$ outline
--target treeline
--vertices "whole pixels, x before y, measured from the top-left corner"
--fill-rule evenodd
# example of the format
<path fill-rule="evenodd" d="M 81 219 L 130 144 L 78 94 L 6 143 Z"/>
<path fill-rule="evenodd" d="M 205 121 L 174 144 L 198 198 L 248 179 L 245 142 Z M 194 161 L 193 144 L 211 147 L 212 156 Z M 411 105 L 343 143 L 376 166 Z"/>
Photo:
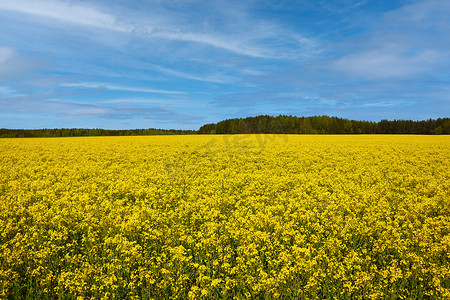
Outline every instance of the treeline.
<path fill-rule="evenodd" d="M 201 134 L 236 134 L 243 133 L 247 134 L 254 133 L 279 134 L 450 134 L 450 118 L 429 119 L 423 121 L 401 120 L 382 120 L 378 122 L 349 120 L 336 117 L 323 116 L 301 117 L 280 115 L 275 117 L 266 115 L 253 117 L 230 119 L 224 120 L 217 123 L 207 124 L 201 127 L 197 132 Z"/>
<path fill-rule="evenodd" d="M 382 120 L 378 122 L 366 121 L 357 121 L 335 117 L 323 116 L 301 117 L 280 115 L 275 117 L 266 115 L 253 117 L 230 119 L 225 120 L 215 123 L 203 125 L 198 131 L 194 130 L 177 130 L 173 129 L 169 130 L 151 128 L 147 129 L 116 130 L 94 129 L 63 128 L 59 129 L 0 129 L 0 138 L 28 137 L 62 137 L 85 136 L 124 136 L 147 135 L 176 135 L 199 134 L 246 134 L 255 133 L 278 134 L 450 134 L 450 118 L 429 119 L 423 121 L 401 120 Z"/>
<path fill-rule="evenodd" d="M 195 134 L 198 132 L 194 130 L 178 130 L 170 129 L 172 130 L 156 129 L 152 128 L 148 129 L 115 130 L 95 129 L 60 128 L 62 129 L 0 129 L 0 137 L 4 138 L 25 137 L 63 137 L 86 136 L 126 136 L 149 135 L 174 135 Z"/>

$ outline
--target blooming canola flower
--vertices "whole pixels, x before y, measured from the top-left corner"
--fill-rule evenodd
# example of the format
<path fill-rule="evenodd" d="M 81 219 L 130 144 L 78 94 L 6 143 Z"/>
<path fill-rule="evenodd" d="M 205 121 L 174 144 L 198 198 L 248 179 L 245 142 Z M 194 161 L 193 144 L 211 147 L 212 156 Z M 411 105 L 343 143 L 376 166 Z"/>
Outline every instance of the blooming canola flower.
<path fill-rule="evenodd" d="M 375 135 L 194 135 L 185 136 L 96 137 L 15 139 L 0 139 L 0 298 L 165 299 L 321 299 L 326 298 L 353 299 L 418 298 L 450 299 L 450 178 L 448 170 L 450 163 L 450 138 L 446 136 Z"/>

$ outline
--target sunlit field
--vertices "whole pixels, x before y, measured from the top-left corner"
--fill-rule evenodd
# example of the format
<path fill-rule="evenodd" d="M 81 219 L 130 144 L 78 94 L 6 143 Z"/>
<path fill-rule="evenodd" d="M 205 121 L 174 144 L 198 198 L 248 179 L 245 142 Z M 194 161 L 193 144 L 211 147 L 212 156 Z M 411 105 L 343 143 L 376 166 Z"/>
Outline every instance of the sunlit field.
<path fill-rule="evenodd" d="M 16 299 L 212 299 L 450 299 L 450 136 L 310 135 L 199 135 L 191 136 L 103 137 L 28 139 L 0 139 L 0 298 Z"/>

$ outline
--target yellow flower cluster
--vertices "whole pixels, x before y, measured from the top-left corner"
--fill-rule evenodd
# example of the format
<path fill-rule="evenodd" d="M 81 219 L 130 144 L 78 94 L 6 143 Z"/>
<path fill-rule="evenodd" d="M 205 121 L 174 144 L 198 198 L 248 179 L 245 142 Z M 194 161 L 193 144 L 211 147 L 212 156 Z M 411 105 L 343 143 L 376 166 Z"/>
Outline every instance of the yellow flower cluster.
<path fill-rule="evenodd" d="M 450 136 L 403 136 L 213 135 L 198 136 L 106 137 L 27 139 L 0 139 L 0 297 L 6 299 L 232 299 L 450 299 Z"/>

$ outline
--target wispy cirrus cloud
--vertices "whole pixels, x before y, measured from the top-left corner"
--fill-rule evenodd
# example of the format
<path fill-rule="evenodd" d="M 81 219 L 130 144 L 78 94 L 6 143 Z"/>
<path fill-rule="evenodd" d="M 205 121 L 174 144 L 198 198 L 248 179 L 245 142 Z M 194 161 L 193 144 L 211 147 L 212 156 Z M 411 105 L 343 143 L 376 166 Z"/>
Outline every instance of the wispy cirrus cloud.
<path fill-rule="evenodd" d="M 5 98 L 13 98 L 26 96 L 24 94 L 20 94 L 15 90 L 7 86 L 0 86 L 0 99 Z"/>
<path fill-rule="evenodd" d="M 223 84 L 227 84 L 232 83 L 237 81 L 237 78 L 230 76 L 222 74 L 211 74 L 200 76 L 202 75 L 196 75 L 189 73 L 180 71 L 162 66 L 153 64 L 150 64 L 150 67 L 154 70 L 159 71 L 165 74 L 178 77 L 197 81 L 208 82 Z"/>
<path fill-rule="evenodd" d="M 117 91 L 122 91 L 139 92 L 148 93 L 165 94 L 169 94 L 176 95 L 183 94 L 183 92 L 157 89 L 153 89 L 136 87 L 124 86 L 111 84 L 107 83 L 89 82 L 82 82 L 80 83 L 63 83 L 59 86 L 64 87 L 80 88 L 87 89 L 103 89 Z"/>
<path fill-rule="evenodd" d="M 215 122 L 221 119 L 252 114 L 334 114 L 346 117 L 379 119 L 391 116 L 438 117 L 448 112 L 448 93 L 450 61 L 450 23 L 448 19 L 450 2 L 444 0 L 372 1 L 359 0 L 295 1 L 216 0 L 212 1 L 147 0 L 112 1 L 102 0 L 40 0 L 0 1 L 0 98 L 2 110 L 0 121 L 12 116 L 25 123 L 33 122 L 16 116 L 22 113 L 44 121 L 50 115 L 57 119 L 88 120 L 92 126 L 114 127 L 114 117 L 127 123 L 118 123 L 117 127 L 140 127 L 144 119 L 157 123 L 158 117 L 176 122 L 180 120 Z M 192 129 L 203 123 L 189 123 Z"/>
<path fill-rule="evenodd" d="M 184 101 L 185 100 L 163 99 L 151 99 L 131 98 L 126 98 L 124 99 L 112 99 L 103 101 L 103 103 L 116 104 L 131 104 L 135 103 L 144 104 L 155 104 L 166 105 L 169 103 L 179 103 Z"/>
<path fill-rule="evenodd" d="M 406 51 L 402 52 L 397 49 L 385 49 L 390 47 L 384 47 L 380 49 L 367 51 L 349 55 L 339 59 L 331 64 L 331 68 L 359 77 L 372 78 L 403 77 L 411 77 L 424 72 L 432 70 L 442 57 L 441 53 L 431 50 L 424 50 L 418 53 L 411 54 Z"/>
<path fill-rule="evenodd" d="M 259 21 L 255 23 L 250 16 L 243 14 L 229 14 L 221 17 L 229 18 L 233 29 L 227 33 L 227 28 L 221 31 L 213 30 L 201 24 L 193 26 L 190 19 L 182 22 L 179 14 L 165 11 L 165 17 L 149 12 L 141 15 L 135 13 L 127 17 L 118 17 L 114 13 L 106 12 L 99 6 L 95 7 L 85 3 L 80 3 L 58 0 L 44 0 L 37 2 L 31 0 L 0 2 L 0 10 L 30 15 L 50 20 L 46 23 L 51 25 L 51 21 L 63 22 L 81 26 L 111 30 L 151 39 L 157 39 L 207 45 L 207 46 L 241 55 L 257 58 L 277 58 L 288 59 L 303 56 L 318 49 L 312 50 L 311 46 L 315 44 L 311 38 L 301 36 L 297 33 L 287 31 L 273 23 Z M 288 45 L 286 49 L 294 46 L 295 50 L 281 52 L 269 45 L 275 43 L 278 47 L 283 44 Z M 223 5 L 211 8 L 218 10 L 224 9 Z M 244 31 L 235 29 L 236 26 L 247 29 Z M 148 19 L 156 20 L 149 24 Z"/>
<path fill-rule="evenodd" d="M 199 123 L 203 118 L 183 111 L 179 111 L 167 108 L 159 103 L 153 103 L 149 106 L 137 107 L 133 105 L 133 101 L 121 106 L 115 106 L 116 103 L 94 103 L 92 104 L 54 99 L 42 100 L 38 101 L 24 97 L 20 97 L 16 99 L 0 99 L 0 105 L 8 112 L 0 111 L 0 119 L 7 121 L 11 125 L 7 128 L 14 128 L 73 127 L 117 128 L 118 124 L 118 120 L 125 122 L 121 125 L 127 128 L 143 128 L 147 127 L 166 128 L 168 124 L 179 124 L 178 128 L 189 128 L 194 124 Z M 45 116 L 44 120 L 39 120 L 39 123 L 35 123 L 31 126 L 24 126 L 17 122 L 23 118 L 26 118 L 34 114 L 38 114 L 38 116 Z M 47 126 L 39 125 L 47 119 Z M 79 120 L 82 120 L 85 125 L 80 126 Z M 48 120 L 54 122 L 49 125 Z"/>
<path fill-rule="evenodd" d="M 344 43 L 348 49 L 358 49 L 339 58 L 330 63 L 330 69 L 348 74 L 352 76 L 371 79 L 394 78 L 410 78 L 418 75 L 422 75 L 432 72 L 436 74 L 445 71 L 450 60 L 450 38 L 447 33 L 450 28 L 448 17 L 450 10 L 450 2 L 439 0 L 432 0 L 428 1 L 418 1 L 387 12 L 376 22 L 370 26 L 374 28 L 352 43 Z"/>
<path fill-rule="evenodd" d="M 0 64 L 1 64 L 11 59 L 16 56 L 16 55 L 13 49 L 9 47 L 0 47 Z"/>
<path fill-rule="evenodd" d="M 101 11 L 87 5 L 77 4 L 72 1 L 67 1 L 45 0 L 41 1 L 24 0 L 20 1 L 0 1 L 0 10 L 26 14 L 44 18 L 48 18 L 62 22 L 66 22 L 86 26 L 102 28 L 123 32 L 130 32 L 132 28 L 128 27 L 123 24 L 119 24 L 116 17 L 110 14 Z"/>
<path fill-rule="evenodd" d="M 11 47 L 0 46 L 0 79 L 7 80 L 22 74 L 31 72 L 40 68 L 45 64 L 42 60 L 37 58 L 24 56 L 20 54 L 14 49 Z"/>

